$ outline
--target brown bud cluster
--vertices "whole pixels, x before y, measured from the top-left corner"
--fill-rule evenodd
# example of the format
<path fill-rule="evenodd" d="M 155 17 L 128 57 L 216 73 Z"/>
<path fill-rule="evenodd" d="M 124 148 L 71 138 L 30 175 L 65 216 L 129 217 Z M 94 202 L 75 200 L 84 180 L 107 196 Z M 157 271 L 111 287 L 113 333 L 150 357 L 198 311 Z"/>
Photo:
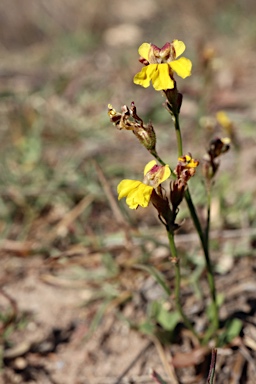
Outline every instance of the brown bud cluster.
<path fill-rule="evenodd" d="M 228 138 L 219 139 L 221 138 L 214 138 L 209 144 L 209 146 L 207 152 L 204 156 L 203 170 L 203 174 L 205 178 L 207 181 L 211 181 L 215 175 L 219 167 L 220 162 L 219 160 L 219 156 L 225 153 L 229 150 L 230 146 L 230 139 Z"/>
<path fill-rule="evenodd" d="M 176 180 L 172 181 L 171 183 L 170 200 L 173 208 L 173 212 L 178 213 L 178 208 L 184 196 L 185 191 L 187 187 L 187 184 L 190 178 L 193 177 L 196 171 L 196 167 L 199 165 L 199 161 L 192 158 L 191 154 L 185 156 L 179 157 L 178 162 L 176 168 L 174 172 L 177 176 Z"/>
<path fill-rule="evenodd" d="M 131 130 L 139 140 L 145 148 L 151 152 L 155 152 L 156 141 L 156 137 L 153 125 L 149 123 L 145 125 L 143 121 L 137 114 L 136 107 L 133 101 L 129 109 L 127 105 L 124 105 L 121 109 L 121 113 L 115 111 L 112 107 L 112 105 L 108 105 L 108 114 L 112 123 L 119 129 Z"/>

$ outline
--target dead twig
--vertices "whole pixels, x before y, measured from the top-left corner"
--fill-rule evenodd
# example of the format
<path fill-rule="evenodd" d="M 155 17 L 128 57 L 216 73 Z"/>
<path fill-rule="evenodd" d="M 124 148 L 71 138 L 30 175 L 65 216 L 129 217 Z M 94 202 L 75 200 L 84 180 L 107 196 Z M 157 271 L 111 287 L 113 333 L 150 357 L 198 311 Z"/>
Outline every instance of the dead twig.
<path fill-rule="evenodd" d="M 121 384 L 121 383 L 123 379 L 128 373 L 131 369 L 145 353 L 148 350 L 152 347 L 152 343 L 151 341 L 145 345 L 142 349 L 134 358 L 128 366 L 123 372 L 117 379 L 114 383 L 115 384 Z"/>
<path fill-rule="evenodd" d="M 156 337 L 152 336 L 151 335 L 151 340 L 152 340 L 155 346 L 162 363 L 165 370 L 169 378 L 171 379 L 171 383 L 174 384 L 179 384 L 179 382 L 176 375 L 175 370 L 172 364 L 172 359 L 170 355 L 168 360 L 166 354 L 163 347 L 160 342 Z"/>
<path fill-rule="evenodd" d="M 8 317 L 7 318 L 0 327 L 0 335 L 2 335 L 9 325 L 13 323 L 17 317 L 18 313 L 18 307 L 15 299 L 14 299 L 7 293 L 1 288 L 0 289 L 0 294 L 5 297 L 8 301 L 10 305 L 12 310 Z"/>
<path fill-rule="evenodd" d="M 46 243 L 50 243 L 55 240 L 56 237 L 63 236 L 66 234 L 67 230 L 68 227 L 76 220 L 78 216 L 80 216 L 87 207 L 92 203 L 94 199 L 94 195 L 86 195 L 74 208 L 67 213 L 64 217 L 48 235 L 45 240 Z"/>
<path fill-rule="evenodd" d="M 216 362 L 217 358 L 217 349 L 215 348 L 212 349 L 211 360 L 210 367 L 208 376 L 207 380 L 207 384 L 212 384 L 214 379 L 215 371 Z"/>
<path fill-rule="evenodd" d="M 129 228 L 125 219 L 116 201 L 116 199 L 113 195 L 110 185 L 105 176 L 101 168 L 97 162 L 93 161 L 94 166 L 96 170 L 98 177 L 109 203 L 113 213 L 116 220 L 122 227 L 123 228 L 126 240 L 126 246 L 128 250 L 131 250 L 133 246 L 132 237 L 131 239 Z"/>

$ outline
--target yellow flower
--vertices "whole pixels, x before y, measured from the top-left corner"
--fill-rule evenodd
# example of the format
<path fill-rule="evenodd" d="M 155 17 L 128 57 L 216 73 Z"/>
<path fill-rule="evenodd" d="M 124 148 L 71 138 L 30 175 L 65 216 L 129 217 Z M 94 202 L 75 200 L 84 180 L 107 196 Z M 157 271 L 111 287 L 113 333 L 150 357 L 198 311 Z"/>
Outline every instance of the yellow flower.
<path fill-rule="evenodd" d="M 218 113 L 217 111 L 216 117 L 217 121 L 221 126 L 227 133 L 232 139 L 235 143 L 236 141 L 235 128 L 234 124 L 230 119 L 227 114 L 223 111 L 219 111 Z"/>
<path fill-rule="evenodd" d="M 199 165 L 199 161 L 192 158 L 193 157 L 189 154 L 187 155 L 178 157 L 178 163 L 175 170 L 174 171 L 177 176 L 177 179 L 179 183 L 185 187 L 190 178 L 193 177 L 196 171 L 197 166 Z"/>
<path fill-rule="evenodd" d="M 229 130 L 232 125 L 232 122 L 224 111 L 220 111 L 216 113 L 216 117 L 217 121 L 224 129 Z"/>
<path fill-rule="evenodd" d="M 162 166 L 157 165 L 156 161 L 152 160 L 145 166 L 144 171 L 144 177 L 143 182 L 138 181 L 134 180 L 125 179 L 120 182 L 117 188 L 118 196 L 118 201 L 126 196 L 126 202 L 130 209 L 137 209 L 139 205 L 146 208 L 149 204 L 152 192 L 156 188 L 169 177 L 171 173 L 170 169 L 168 165 Z"/>
<path fill-rule="evenodd" d="M 149 87 L 151 80 L 153 86 L 157 91 L 170 89 L 174 88 L 173 72 L 176 72 L 180 77 L 185 78 L 191 75 L 192 64 L 189 59 L 182 57 L 176 60 L 185 50 L 185 44 L 181 41 L 177 40 L 173 40 L 172 43 L 166 43 L 161 49 L 152 44 L 144 43 L 139 47 L 139 53 L 142 59 L 140 61 L 146 66 L 138 73 L 134 76 L 134 83 L 142 86 L 146 88 Z"/>
<path fill-rule="evenodd" d="M 194 159 L 189 155 L 184 155 L 186 156 L 182 156 L 178 158 L 178 160 L 181 164 L 182 162 L 183 167 L 187 169 L 191 168 L 195 168 L 199 165 L 199 161 L 198 161 Z"/>

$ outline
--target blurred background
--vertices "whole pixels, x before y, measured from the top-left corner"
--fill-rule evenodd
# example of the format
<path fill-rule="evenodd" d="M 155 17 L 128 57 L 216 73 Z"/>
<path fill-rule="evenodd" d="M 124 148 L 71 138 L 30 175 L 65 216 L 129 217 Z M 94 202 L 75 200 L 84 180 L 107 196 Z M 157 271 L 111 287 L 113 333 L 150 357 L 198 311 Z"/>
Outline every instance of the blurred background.
<path fill-rule="evenodd" d="M 256 137 L 255 133 L 256 113 L 256 5 L 254 0 L 210 1 L 146 0 L 71 0 L 0 0 L 0 217 L 1 289 L 0 306 L 2 325 L 3 382 L 80 383 L 107 384 L 106 376 L 118 377 L 132 357 L 129 342 L 143 349 L 145 340 L 136 333 L 130 334 L 127 325 L 115 325 L 116 317 L 111 315 L 102 326 L 103 315 L 119 308 L 148 280 L 145 274 L 132 271 L 126 266 L 138 257 L 149 263 L 151 249 L 163 260 L 168 252 L 157 243 L 142 252 L 141 246 L 154 233 L 160 242 L 164 233 L 153 209 L 130 212 L 123 205 L 116 211 L 116 186 L 122 178 L 138 178 L 150 156 L 130 132 L 119 131 L 110 123 L 107 113 L 108 102 L 119 112 L 122 105 L 135 102 L 138 114 L 146 121 L 152 121 L 156 131 L 159 154 L 170 164 L 176 161 L 175 138 L 169 115 L 162 106 L 164 100 L 161 93 L 134 85 L 132 79 L 142 66 L 138 61 L 138 47 L 144 42 L 151 42 L 160 47 L 176 38 L 186 43 L 184 55 L 193 62 L 192 77 L 178 80 L 178 87 L 184 98 L 181 114 L 181 121 L 185 150 L 201 160 L 210 139 L 217 135 L 231 135 L 233 140 L 231 151 L 223 159 L 213 202 L 213 230 L 225 231 L 228 240 L 221 243 L 215 238 L 214 249 L 218 271 L 223 274 L 232 272 L 237 257 L 255 255 L 255 236 L 256 210 L 255 199 Z M 204 192 L 200 177 L 191 183 L 195 200 L 203 216 Z M 217 111 L 224 111 L 233 123 L 229 131 L 215 120 Z M 132 253 L 125 233 L 120 227 L 130 225 L 136 240 Z M 107 351 L 102 349 L 102 339 L 112 334 L 115 339 Z M 180 236 L 191 234 L 191 223 L 186 221 Z M 21 355 L 12 349 L 23 341 L 28 341 Z M 198 252 L 196 240 L 189 245 L 191 254 Z M 188 218 L 185 204 L 179 220 Z M 50 349 L 42 354 L 45 340 L 50 343 Z M 89 336 L 91 344 L 77 342 Z M 128 307 L 127 313 L 136 311 L 136 305 Z M 121 366 L 115 368 L 118 353 Z M 226 263 L 219 261 L 220 255 L 225 256 Z M 185 240 L 184 253 L 188 249 Z M 141 308 L 138 317 L 144 315 Z"/>

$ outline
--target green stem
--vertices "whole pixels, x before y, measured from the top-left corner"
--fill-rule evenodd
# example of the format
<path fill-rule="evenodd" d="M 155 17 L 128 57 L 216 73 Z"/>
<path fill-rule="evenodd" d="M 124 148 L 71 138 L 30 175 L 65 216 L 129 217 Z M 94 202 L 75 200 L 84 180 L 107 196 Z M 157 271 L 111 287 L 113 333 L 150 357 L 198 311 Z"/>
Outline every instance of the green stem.
<path fill-rule="evenodd" d="M 179 114 L 177 113 L 178 114 L 174 114 L 174 122 L 176 135 L 178 150 L 178 155 L 179 157 L 183 155 L 183 150 L 182 139 L 180 127 L 179 120 Z"/>
<path fill-rule="evenodd" d="M 219 318 L 215 284 L 213 268 L 210 257 L 209 250 L 209 243 L 208 239 L 209 237 L 210 215 L 208 215 L 207 219 L 207 223 L 209 219 L 206 229 L 207 233 L 204 235 L 201 224 L 200 222 L 194 205 L 190 194 L 189 187 L 185 192 L 185 197 L 192 219 L 199 236 L 201 244 L 204 254 L 206 264 L 207 274 L 208 283 L 212 300 L 213 308 L 213 318 L 214 332 L 219 328 Z M 178 157 L 183 155 L 182 143 L 182 139 L 179 121 L 179 115 L 177 112 L 174 117 L 175 128 L 177 141 L 178 151 Z M 210 205 L 210 201 L 208 198 L 208 202 Z M 210 208 L 208 204 L 208 211 Z"/>
<path fill-rule="evenodd" d="M 152 154 L 161 165 L 165 166 L 166 164 L 159 156 L 156 151 L 157 150 L 150 150 L 149 152 Z"/>
<path fill-rule="evenodd" d="M 214 332 L 219 328 L 219 320 L 218 309 L 215 284 L 213 267 L 211 261 L 209 251 L 208 233 L 205 237 L 202 230 L 201 224 L 199 220 L 188 188 L 185 193 L 185 198 L 193 221 L 196 229 L 198 233 L 201 243 L 204 254 L 206 264 L 207 274 L 208 283 L 212 300 L 213 308 L 213 316 Z M 209 226 L 207 230 L 209 232 Z"/>
<path fill-rule="evenodd" d="M 205 240 L 207 248 L 209 248 L 209 238 L 211 214 L 211 185 L 206 185 L 207 193 L 207 218 L 205 232 Z"/>
<path fill-rule="evenodd" d="M 186 327 L 193 333 L 196 338 L 200 341 L 200 338 L 190 321 L 183 311 L 180 299 L 180 285 L 181 281 L 180 264 L 178 258 L 177 251 L 174 239 L 174 234 L 168 231 L 167 230 L 168 235 L 170 251 L 172 256 L 175 260 L 174 264 L 175 268 L 175 300 L 176 308 L 178 311 Z"/>

